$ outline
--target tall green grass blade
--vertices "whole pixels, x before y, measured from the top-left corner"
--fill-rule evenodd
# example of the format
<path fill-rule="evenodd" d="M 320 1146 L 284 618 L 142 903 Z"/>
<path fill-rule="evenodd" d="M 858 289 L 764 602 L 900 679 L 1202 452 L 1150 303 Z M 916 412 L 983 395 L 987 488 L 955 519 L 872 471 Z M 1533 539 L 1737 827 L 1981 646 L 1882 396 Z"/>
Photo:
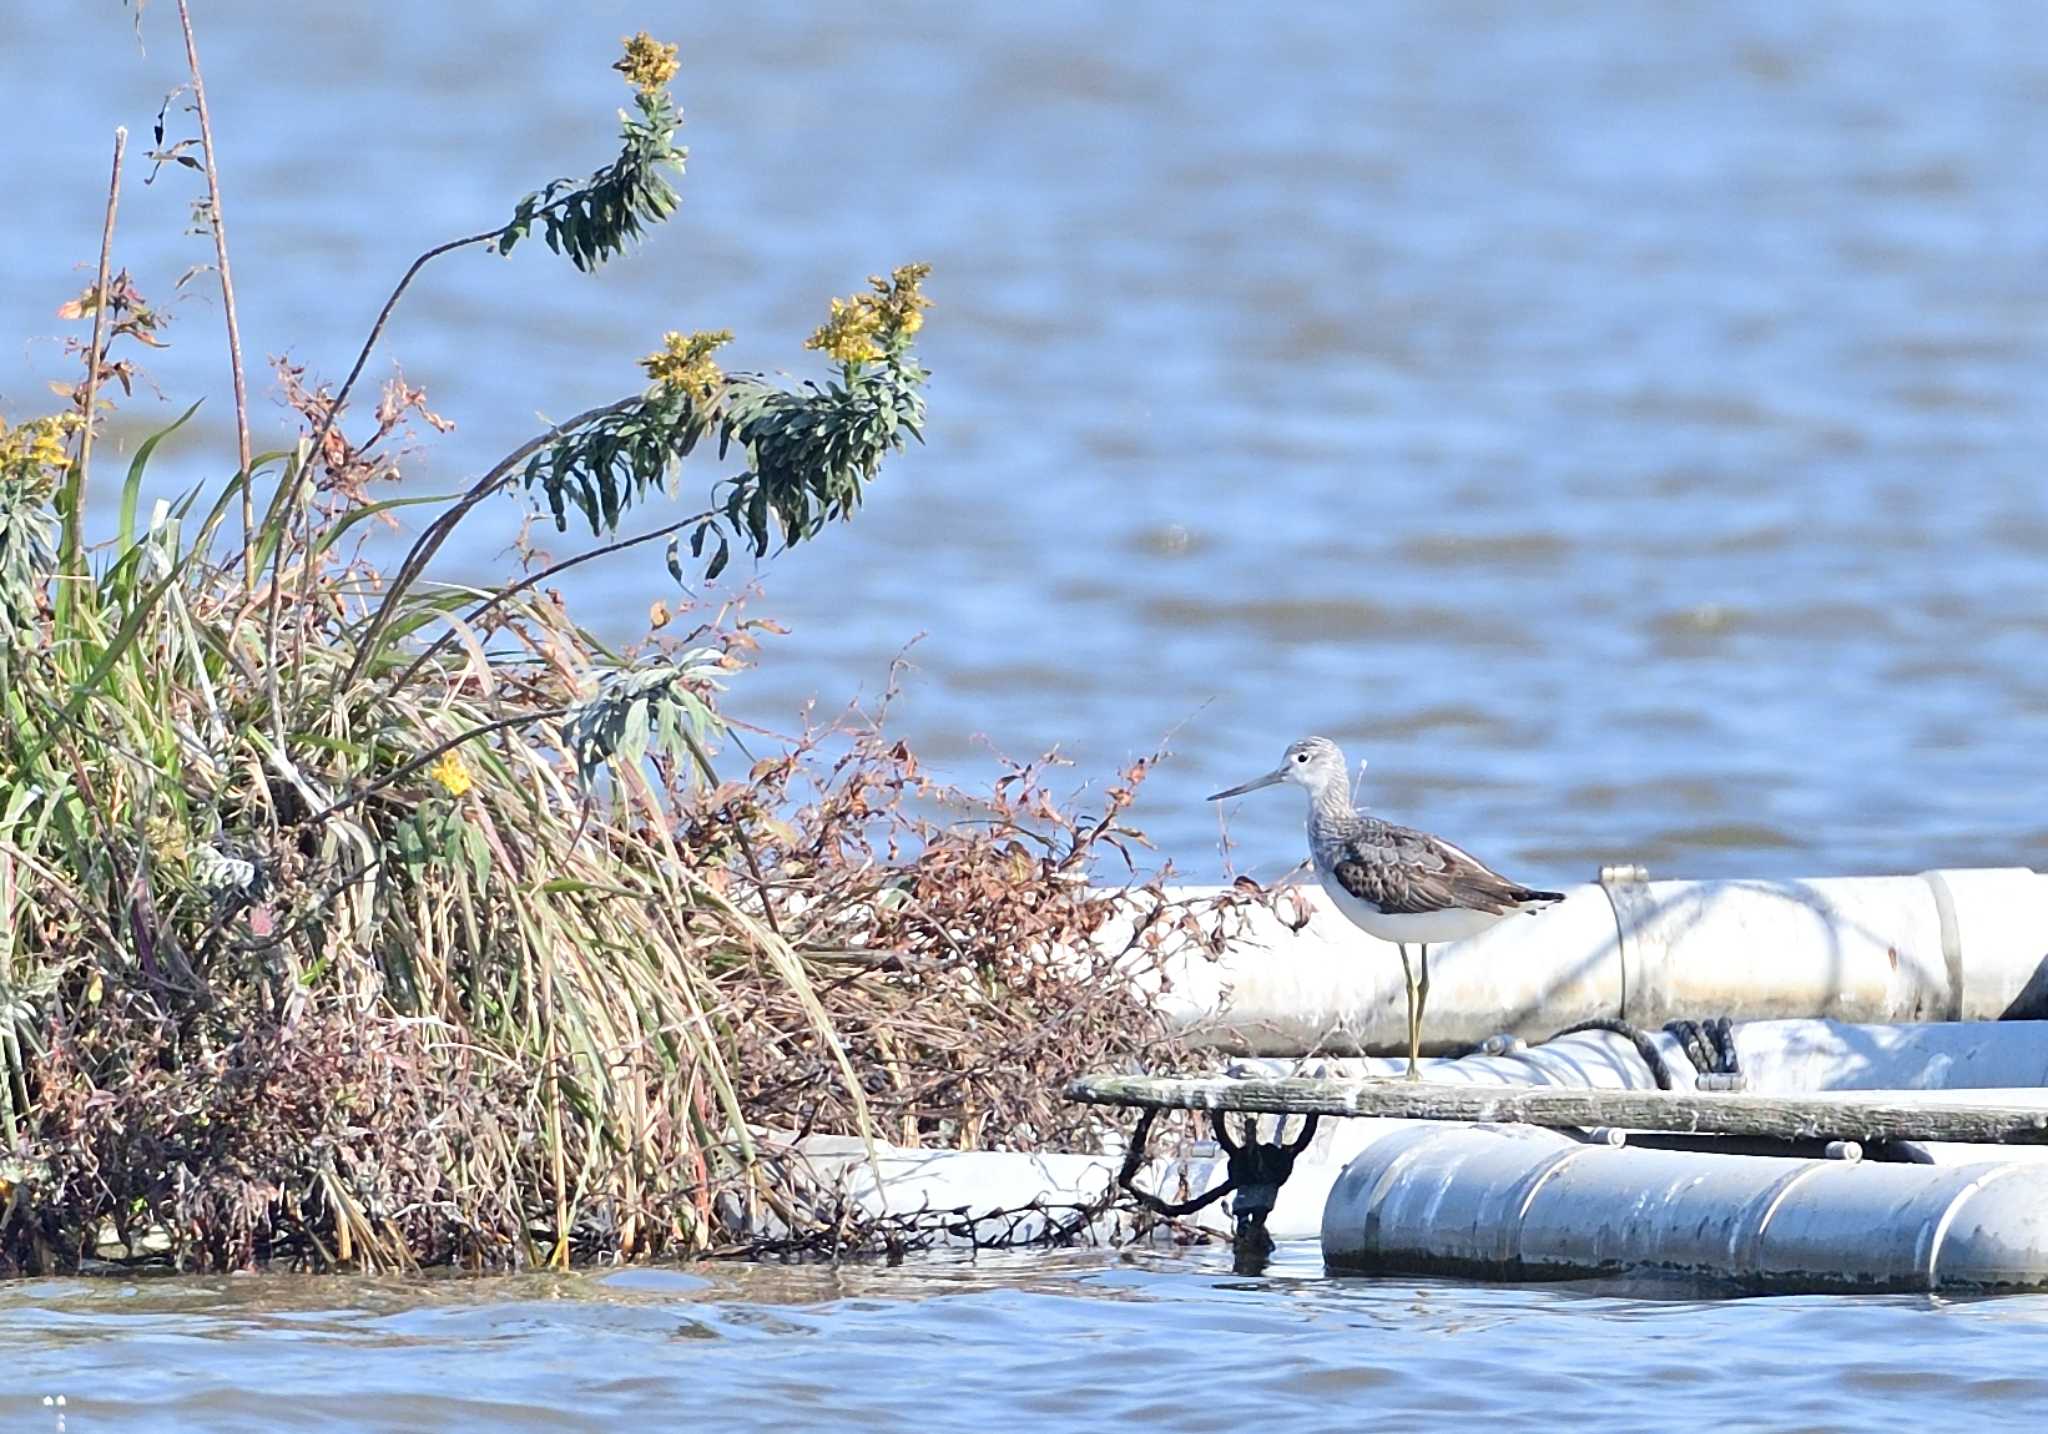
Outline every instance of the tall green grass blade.
<path fill-rule="evenodd" d="M 134 544 L 135 520 L 140 489 L 145 471 L 158 445 L 185 424 L 204 404 L 204 399 L 193 402 L 174 422 L 150 435 L 139 445 L 131 462 L 121 491 L 116 539 L 116 554 L 126 554 Z"/>
<path fill-rule="evenodd" d="M 443 494 L 395 498 L 362 505 L 352 509 L 315 537 L 313 552 L 316 556 L 326 553 L 349 531 L 363 521 L 397 509 L 419 505 L 439 505 L 449 503 L 461 495 Z"/>

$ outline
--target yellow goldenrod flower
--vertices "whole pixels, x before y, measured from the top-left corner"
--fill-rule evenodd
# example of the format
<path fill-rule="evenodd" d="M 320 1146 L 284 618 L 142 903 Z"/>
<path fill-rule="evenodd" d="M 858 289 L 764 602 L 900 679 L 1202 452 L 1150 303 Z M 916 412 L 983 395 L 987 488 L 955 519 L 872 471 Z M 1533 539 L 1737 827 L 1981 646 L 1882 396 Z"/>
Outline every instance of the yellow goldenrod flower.
<path fill-rule="evenodd" d="M 849 300 L 831 299 L 831 317 L 805 341 L 805 347 L 823 352 L 840 363 L 849 364 L 864 362 L 880 357 L 882 350 L 875 337 L 882 325 L 882 314 L 872 295 L 858 295 Z"/>
<path fill-rule="evenodd" d="M 686 336 L 673 330 L 665 335 L 662 349 L 638 361 L 653 381 L 681 389 L 696 398 L 708 399 L 723 382 L 724 373 L 711 357 L 715 350 L 733 340 L 731 330 L 696 331 Z"/>
<path fill-rule="evenodd" d="M 429 769 L 429 776 L 452 797 L 460 797 L 469 791 L 473 785 L 472 775 L 455 751 L 451 749 L 442 755 Z"/>
<path fill-rule="evenodd" d="M 624 42 L 624 57 L 613 65 L 642 94 L 652 93 L 666 86 L 679 71 L 678 46 L 674 44 L 665 45 L 655 40 L 644 30 Z"/>
<path fill-rule="evenodd" d="M 875 292 L 873 302 L 880 312 L 882 328 L 893 335 L 908 337 L 916 334 L 923 325 L 923 311 L 932 305 L 920 292 L 921 283 L 931 273 L 931 265 L 924 263 L 896 266 L 888 280 L 872 275 L 869 281 Z"/>
<path fill-rule="evenodd" d="M 921 282 L 931 271 L 930 264 L 899 265 L 888 278 L 870 276 L 871 292 L 831 301 L 831 316 L 806 342 L 804 347 L 819 350 L 841 363 L 852 364 L 875 360 L 885 351 L 897 351 L 923 327 L 923 312 L 931 303 L 920 291 Z"/>
<path fill-rule="evenodd" d="M 28 449 L 28 456 L 32 462 L 52 468 L 64 465 L 68 460 L 62 439 L 54 432 L 46 429 L 36 434 Z"/>
<path fill-rule="evenodd" d="M 69 438 L 83 423 L 82 415 L 65 413 L 28 420 L 8 431 L 4 423 L 0 425 L 0 463 L 19 469 L 60 469 L 68 465 L 69 457 L 66 446 Z"/>

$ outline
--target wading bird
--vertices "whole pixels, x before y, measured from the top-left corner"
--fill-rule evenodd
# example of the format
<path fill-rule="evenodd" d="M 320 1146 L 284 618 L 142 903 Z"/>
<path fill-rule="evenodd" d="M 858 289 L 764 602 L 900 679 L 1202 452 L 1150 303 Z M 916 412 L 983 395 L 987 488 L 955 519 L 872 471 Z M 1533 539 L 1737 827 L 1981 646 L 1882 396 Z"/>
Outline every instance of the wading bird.
<path fill-rule="evenodd" d="M 1409 1080 L 1418 1079 L 1422 1018 L 1429 988 L 1428 946 L 1472 937 L 1512 914 L 1535 914 L 1564 898 L 1561 893 L 1532 889 L 1505 878 L 1462 849 L 1438 837 L 1372 817 L 1352 805 L 1345 757 L 1333 741 L 1312 735 L 1288 746 L 1280 767 L 1249 782 L 1211 795 L 1211 801 L 1236 797 L 1270 785 L 1290 783 L 1304 789 L 1308 798 L 1307 836 L 1316 876 L 1334 904 L 1356 927 L 1399 948 L 1408 987 Z M 1407 953 L 1410 942 L 1420 946 L 1420 980 Z"/>

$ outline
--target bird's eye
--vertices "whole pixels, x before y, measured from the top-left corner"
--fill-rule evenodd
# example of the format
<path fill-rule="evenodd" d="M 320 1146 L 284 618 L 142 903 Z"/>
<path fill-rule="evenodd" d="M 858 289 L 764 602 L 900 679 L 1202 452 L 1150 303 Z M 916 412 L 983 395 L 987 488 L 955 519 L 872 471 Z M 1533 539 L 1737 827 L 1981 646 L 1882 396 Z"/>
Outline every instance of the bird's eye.
<path fill-rule="evenodd" d="M 1308 759 L 1307 753 L 1297 753 L 1294 760 L 1298 763 L 1305 763 Z"/>

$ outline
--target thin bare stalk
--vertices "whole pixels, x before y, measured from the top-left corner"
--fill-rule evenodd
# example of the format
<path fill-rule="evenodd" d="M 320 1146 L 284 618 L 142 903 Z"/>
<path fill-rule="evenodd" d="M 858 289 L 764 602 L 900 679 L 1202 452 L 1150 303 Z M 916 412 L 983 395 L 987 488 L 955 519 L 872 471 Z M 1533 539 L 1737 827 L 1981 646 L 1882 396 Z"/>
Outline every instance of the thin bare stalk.
<path fill-rule="evenodd" d="M 430 260 L 453 251 L 495 239 L 501 231 L 493 230 L 446 242 L 429 249 L 414 259 L 384 304 L 365 339 L 350 371 L 329 406 L 326 414 L 311 436 L 309 450 L 314 460 L 322 452 L 325 439 L 334 427 L 343 408 L 400 299 L 417 275 Z"/>
<path fill-rule="evenodd" d="M 536 571 L 520 581 L 501 590 L 466 614 L 464 621 L 472 625 L 519 594 L 571 568 L 672 535 L 714 516 L 716 510 L 708 510 L 691 517 L 642 534 L 588 551 Z M 405 690 L 422 668 L 454 640 L 453 629 L 445 632 L 424 650 L 390 686 L 393 691 Z"/>
<path fill-rule="evenodd" d="M 426 250 L 413 260 L 387 299 L 370 329 L 349 372 L 328 408 L 326 415 L 314 430 L 309 446 L 314 456 L 320 454 L 325 439 L 336 423 L 401 297 L 428 262 L 451 252 L 497 239 L 502 231 L 494 229 L 442 243 Z M 572 196 L 566 195 L 534 211 L 536 217 L 566 206 Z"/>
<path fill-rule="evenodd" d="M 214 240 L 227 329 L 237 429 L 240 470 L 244 480 L 242 495 L 244 588 L 252 594 L 255 587 L 255 524 L 252 491 L 252 448 L 239 329 L 214 143 L 211 130 L 210 115 L 187 0 L 177 0 L 197 113 L 209 196 L 210 224 Z"/>
<path fill-rule="evenodd" d="M 413 260 L 378 313 L 347 375 L 306 444 L 306 464 L 310 481 L 310 464 L 320 461 L 327 436 L 331 433 L 401 297 L 428 262 L 448 253 L 497 238 L 500 231 L 493 230 L 449 241 L 426 250 Z M 304 594 L 309 600 L 316 577 L 311 552 L 310 520 L 308 516 L 305 545 L 307 553 L 304 578 Z M 272 645 L 276 642 L 275 600 L 270 621 Z M 297 663 L 294 668 L 303 680 L 304 663 Z M 281 545 L 277 572 L 281 573 Z M 418 670 L 419 662 L 408 673 Z"/>
<path fill-rule="evenodd" d="M 357 646 L 351 662 L 333 690 L 337 700 L 353 686 L 402 598 L 446 539 L 473 508 L 511 481 L 516 466 L 561 436 L 607 414 L 619 411 L 641 400 L 636 396 L 584 411 L 534 437 L 503 458 L 425 530 L 406 555 Z"/>
<path fill-rule="evenodd" d="M 104 351 L 107 312 L 109 308 L 110 259 L 117 214 L 127 130 L 118 126 L 115 132 L 111 174 L 96 281 L 93 327 L 88 355 L 83 407 L 85 420 L 81 434 L 78 456 L 65 485 L 63 551 L 62 569 L 68 578 L 81 578 L 84 574 L 83 513 L 97 416 L 96 399 Z"/>

